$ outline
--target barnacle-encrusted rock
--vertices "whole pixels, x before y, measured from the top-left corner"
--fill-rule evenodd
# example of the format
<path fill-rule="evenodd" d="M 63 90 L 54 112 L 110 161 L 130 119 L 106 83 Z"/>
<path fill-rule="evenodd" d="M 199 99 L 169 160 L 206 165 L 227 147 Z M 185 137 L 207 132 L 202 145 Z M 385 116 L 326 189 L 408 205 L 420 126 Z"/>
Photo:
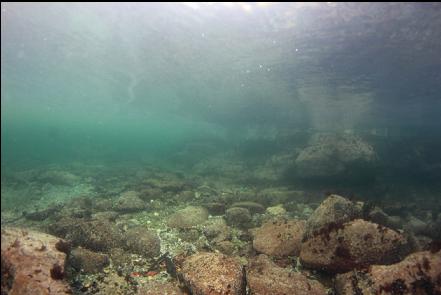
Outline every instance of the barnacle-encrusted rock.
<path fill-rule="evenodd" d="M 259 228 L 255 229 L 253 232 L 254 239 L 253 240 L 253 247 L 257 252 L 266 254 L 271 256 L 282 257 L 292 255 L 299 256 L 302 237 L 304 232 L 305 222 L 297 220 L 289 220 L 279 219 L 281 220 L 270 221 L 264 224 Z"/>
<path fill-rule="evenodd" d="M 191 293 L 195 295 L 222 295 L 226 294 L 237 295 L 244 295 L 246 286 L 243 266 L 235 259 L 222 254 L 212 253 L 199 253 L 186 258 L 182 265 L 181 274 L 182 280 Z"/>
<path fill-rule="evenodd" d="M 257 295 L 268 295 L 266 294 L 279 295 L 293 294 L 300 295 L 322 295 L 326 294 L 325 288 L 317 281 L 311 280 L 301 273 L 295 272 L 289 269 L 279 267 L 274 263 L 265 255 L 261 254 L 253 259 L 249 262 L 246 275 L 247 277 L 247 283 L 250 290 L 250 294 Z"/>
<path fill-rule="evenodd" d="M 146 207 L 145 203 L 139 197 L 139 193 L 138 193 L 134 191 L 128 191 L 124 193 L 116 200 L 116 202 L 113 208 L 114 210 L 122 212 L 131 212 L 144 210 Z"/>
<path fill-rule="evenodd" d="M 314 232 L 326 227 L 332 224 L 341 224 L 353 220 L 357 218 L 361 218 L 362 214 L 362 209 L 361 205 L 354 203 L 340 196 L 336 195 L 330 195 L 324 200 L 316 210 L 312 213 L 307 221 L 305 231 L 305 238 L 308 238 Z"/>
<path fill-rule="evenodd" d="M 59 250 L 64 248 L 59 246 L 64 243 L 60 239 L 47 234 L 29 230 L 14 228 L 2 228 L 1 233 L 1 294 L 55 294 L 71 294 L 68 284 L 64 279 L 65 273 L 64 266 L 66 257 L 66 253 Z"/>
<path fill-rule="evenodd" d="M 392 265 L 374 265 L 370 267 L 368 271 L 362 271 L 356 270 L 336 276 L 336 289 L 338 294 L 345 295 L 360 294 L 360 295 L 383 294 L 441 294 L 441 251 L 432 253 L 428 251 L 412 253 L 402 261 Z"/>
<path fill-rule="evenodd" d="M 185 208 L 176 212 L 169 217 L 167 223 L 168 226 L 174 228 L 186 229 L 204 223 L 208 218 L 208 213 L 206 209 L 201 207 L 193 206 L 189 206 Z"/>
<path fill-rule="evenodd" d="M 406 238 L 398 232 L 380 225 L 359 219 L 339 225 L 333 225 L 323 228 L 305 241 L 301 245 L 300 259 L 303 265 L 311 268 L 334 272 L 345 272 L 355 268 L 364 267 L 374 264 L 386 264 L 395 263 L 408 254 L 409 246 Z"/>

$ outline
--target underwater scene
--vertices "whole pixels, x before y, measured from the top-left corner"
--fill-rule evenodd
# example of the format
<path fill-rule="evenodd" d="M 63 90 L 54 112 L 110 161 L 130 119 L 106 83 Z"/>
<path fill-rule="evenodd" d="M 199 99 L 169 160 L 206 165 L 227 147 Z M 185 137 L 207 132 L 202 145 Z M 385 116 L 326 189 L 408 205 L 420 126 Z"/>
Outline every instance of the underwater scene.
<path fill-rule="evenodd" d="M 441 4 L 436 2 L 416 3 L 275 2 L 89 3 L 1 3 L 1 294 L 264 295 L 308 295 L 441 294 Z"/>

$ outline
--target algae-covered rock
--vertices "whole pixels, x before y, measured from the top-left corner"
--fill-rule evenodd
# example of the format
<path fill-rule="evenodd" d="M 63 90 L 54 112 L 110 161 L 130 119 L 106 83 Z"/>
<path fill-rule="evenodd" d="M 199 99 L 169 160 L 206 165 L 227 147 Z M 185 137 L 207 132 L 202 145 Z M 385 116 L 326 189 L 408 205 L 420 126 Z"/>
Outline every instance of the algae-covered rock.
<path fill-rule="evenodd" d="M 314 232 L 327 227 L 330 225 L 340 224 L 362 217 L 362 209 L 361 205 L 354 203 L 340 196 L 336 195 L 329 195 L 320 205 L 310 216 L 306 224 L 305 234 L 305 238 L 308 238 Z"/>
<path fill-rule="evenodd" d="M 243 266 L 235 259 L 222 254 L 212 253 L 199 253 L 186 258 L 182 265 L 181 272 L 182 281 L 192 294 L 199 295 L 220 295 L 224 294 L 239 295 L 244 295 L 246 286 Z"/>
<path fill-rule="evenodd" d="M 63 218 L 57 222 L 50 225 L 48 229 L 54 235 L 64 238 L 72 242 L 73 246 L 81 246 L 90 250 L 99 252 L 103 251 L 105 252 L 115 247 L 119 247 L 123 245 L 123 238 L 122 233 L 115 224 L 113 224 L 107 220 L 103 219 L 95 220 L 86 220 L 74 218 Z"/>
<path fill-rule="evenodd" d="M 116 201 L 113 208 L 115 211 L 124 212 L 132 212 L 144 210 L 146 208 L 146 204 L 139 197 L 139 193 L 138 193 L 134 191 L 128 191 L 124 193 L 116 200 Z"/>
<path fill-rule="evenodd" d="M 63 247 L 58 246 L 64 243 L 58 238 L 47 234 L 25 229 L 13 228 L 2 228 L 1 235 L 1 272 L 2 270 L 1 294 L 51 294 L 55 295 L 62 294 L 71 294 L 70 287 L 65 279 L 65 266 L 66 253 L 62 252 Z"/>
<path fill-rule="evenodd" d="M 96 273 L 102 271 L 105 266 L 109 265 L 109 259 L 108 255 L 97 253 L 80 247 L 71 251 L 69 258 L 69 265 L 76 269 L 78 271 L 82 270 L 86 273 Z"/>
<path fill-rule="evenodd" d="M 235 207 L 228 209 L 226 212 L 226 220 L 228 225 L 240 227 L 244 228 L 248 228 L 251 226 L 251 222 L 252 218 L 250 213 L 248 209 L 244 208 L 236 207 Z"/>
<path fill-rule="evenodd" d="M 402 261 L 398 263 L 390 265 L 374 265 L 370 267 L 368 271 L 360 271 L 356 270 L 343 274 L 337 275 L 335 287 L 338 294 L 345 295 L 360 294 L 360 295 L 383 294 L 441 294 L 441 251 L 432 253 L 428 251 L 412 253 Z"/>
<path fill-rule="evenodd" d="M 203 228 L 203 232 L 207 238 L 208 239 L 214 241 L 214 242 L 219 241 L 230 239 L 231 235 L 231 230 L 229 226 L 228 226 L 223 218 L 214 218 L 209 220 L 205 223 Z"/>
<path fill-rule="evenodd" d="M 278 220 L 274 221 L 269 221 L 253 231 L 253 247 L 257 252 L 266 254 L 272 256 L 282 257 L 292 255 L 298 256 L 300 252 L 301 241 L 304 233 L 305 225 L 305 221 L 293 220 Z"/>
<path fill-rule="evenodd" d="M 206 208 L 211 215 L 223 215 L 225 212 L 225 204 L 218 202 L 206 202 L 208 203 L 204 203 L 202 206 Z"/>
<path fill-rule="evenodd" d="M 406 238 L 398 232 L 393 230 L 361 219 L 359 219 L 343 224 L 325 228 L 315 233 L 302 243 L 300 256 L 301 264 L 310 268 L 334 272 L 345 272 L 358 267 L 366 267 L 373 264 L 388 264 L 395 263 L 408 254 L 409 246 Z"/>
<path fill-rule="evenodd" d="M 169 217 L 167 223 L 168 227 L 183 229 L 190 228 L 197 225 L 202 224 L 208 219 L 208 212 L 205 208 L 196 206 L 189 206 L 185 208 L 176 212 Z"/>
<path fill-rule="evenodd" d="M 273 216 L 282 216 L 286 214 L 286 211 L 282 204 L 280 204 L 276 206 L 268 207 L 265 212 Z"/>
<path fill-rule="evenodd" d="M 156 233 L 149 230 L 143 227 L 137 227 L 129 229 L 126 233 L 124 237 L 127 250 L 134 253 L 148 257 L 154 257 L 160 255 L 160 241 Z"/>
<path fill-rule="evenodd" d="M 266 212 L 265 211 L 265 207 L 262 205 L 258 203 L 249 201 L 243 201 L 241 202 L 237 202 L 233 203 L 230 207 L 234 207 L 245 208 L 249 210 L 251 214 L 260 213 Z"/>
<path fill-rule="evenodd" d="M 327 294 L 325 288 L 317 281 L 309 279 L 303 274 L 292 271 L 292 270 L 279 267 L 275 264 L 265 255 L 261 254 L 253 259 L 249 262 L 246 275 L 247 277 L 247 282 L 250 294 L 257 295 L 268 295 L 266 294 L 279 295 L 295 294 L 298 295 L 323 295 Z"/>

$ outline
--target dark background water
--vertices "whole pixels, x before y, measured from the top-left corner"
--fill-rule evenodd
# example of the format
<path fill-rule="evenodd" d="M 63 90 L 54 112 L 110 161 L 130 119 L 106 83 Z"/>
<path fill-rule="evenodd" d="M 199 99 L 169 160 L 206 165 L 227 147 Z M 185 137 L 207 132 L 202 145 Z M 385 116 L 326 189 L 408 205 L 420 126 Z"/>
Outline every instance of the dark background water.
<path fill-rule="evenodd" d="M 436 184 L 441 174 L 441 7 L 439 3 L 366 3 L 194 4 L 122 4 L 2 3 L 1 105 L 1 152 L 2 168 L 11 169 L 73 162 L 177 162 L 177 154 L 182 164 L 191 167 L 201 158 L 228 151 L 236 158 L 255 163 L 288 150 L 304 146 L 312 134 L 323 132 L 356 134 L 373 144 L 379 157 L 375 172 L 384 181 L 391 179 L 415 183 Z"/>

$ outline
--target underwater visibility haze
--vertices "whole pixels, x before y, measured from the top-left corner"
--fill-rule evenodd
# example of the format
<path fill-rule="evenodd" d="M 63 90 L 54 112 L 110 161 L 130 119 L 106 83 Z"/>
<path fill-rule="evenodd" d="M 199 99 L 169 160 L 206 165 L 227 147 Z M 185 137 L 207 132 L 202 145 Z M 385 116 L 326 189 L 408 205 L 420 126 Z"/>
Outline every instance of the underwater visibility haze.
<path fill-rule="evenodd" d="M 1 3 L 1 150 L 2 294 L 41 289 L 53 294 L 339 294 L 441 294 L 441 28 L 441 7 L 440 3 L 246 2 L 114 3 Z"/>

